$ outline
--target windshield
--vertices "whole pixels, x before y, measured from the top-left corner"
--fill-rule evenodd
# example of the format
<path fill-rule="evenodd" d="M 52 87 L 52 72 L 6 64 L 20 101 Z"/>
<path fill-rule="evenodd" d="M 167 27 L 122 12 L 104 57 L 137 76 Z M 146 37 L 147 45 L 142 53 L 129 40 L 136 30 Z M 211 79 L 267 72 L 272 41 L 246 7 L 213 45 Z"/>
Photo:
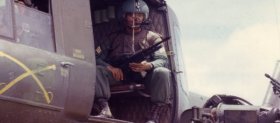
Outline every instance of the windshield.
<path fill-rule="evenodd" d="M 279 46 L 280 40 L 279 22 L 280 18 L 280 1 L 272 0 L 227 0 L 223 1 L 219 0 L 175 0 L 173 1 L 168 1 L 168 3 L 174 10 L 177 15 L 180 25 L 182 35 L 181 36 L 182 47 L 185 60 L 189 90 L 208 96 L 212 96 L 214 94 L 229 94 L 239 96 L 246 99 L 254 104 L 260 105 L 263 101 L 269 82 L 264 76 L 264 73 L 272 74 L 276 62 L 280 54 Z"/>

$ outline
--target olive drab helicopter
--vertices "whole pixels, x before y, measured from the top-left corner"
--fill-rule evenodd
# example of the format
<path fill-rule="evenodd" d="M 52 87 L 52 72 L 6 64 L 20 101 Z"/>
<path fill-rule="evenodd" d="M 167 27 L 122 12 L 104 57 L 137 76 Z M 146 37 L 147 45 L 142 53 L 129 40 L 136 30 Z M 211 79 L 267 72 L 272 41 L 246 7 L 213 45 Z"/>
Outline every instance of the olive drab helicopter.
<path fill-rule="evenodd" d="M 120 25 L 118 18 L 118 10 L 124 0 L 0 0 L 0 103 L 0 123 L 116 123 L 145 123 L 149 107 L 151 107 L 150 96 L 146 91 L 145 85 L 133 83 L 121 85 L 111 87 L 111 97 L 109 101 L 114 118 L 109 118 L 97 117 L 94 109 L 96 74 L 96 60 L 95 56 L 96 48 L 96 44 L 101 43 L 108 34 L 119 29 Z M 141 26 L 158 33 L 165 37 L 171 37 L 164 45 L 167 52 L 169 65 L 167 67 L 171 70 L 172 80 L 170 84 L 171 94 L 171 103 L 167 110 L 160 115 L 160 123 L 210 123 L 215 122 L 238 123 L 263 123 L 272 120 L 261 116 L 276 116 L 277 110 L 267 110 L 256 106 L 252 106 L 249 102 L 239 97 L 227 95 L 215 95 L 210 98 L 188 91 L 179 35 L 180 31 L 176 15 L 168 5 L 168 1 L 160 0 L 144 0 L 148 5 L 150 9 L 148 20 Z M 264 111 L 269 112 L 260 115 Z"/>
<path fill-rule="evenodd" d="M 83 122 L 94 123 L 98 122 L 103 123 L 116 123 L 145 122 L 145 117 L 151 105 L 149 99 L 149 94 L 144 91 L 145 87 L 140 84 L 121 85 L 111 88 L 112 96 L 109 101 L 114 118 L 106 118 L 96 117 L 92 110 L 94 107 L 95 83 L 96 75 L 95 44 L 100 42 L 111 32 L 118 30 L 119 26 L 118 15 L 117 11 L 123 0 L 0 0 L 0 64 L 1 68 L 0 85 L 0 123 L 78 123 Z M 179 39 L 179 26 L 177 22 L 176 17 L 171 8 L 168 6 L 166 1 L 160 0 L 145 0 L 151 10 L 148 21 L 143 26 L 160 34 L 164 37 L 171 37 L 171 39 L 164 43 L 169 59 L 169 68 L 172 72 L 172 83 L 170 87 L 172 91 L 172 101 L 169 109 L 160 116 L 161 122 L 164 123 L 179 122 L 182 112 L 190 108 L 194 105 L 200 106 L 205 99 L 188 92 L 183 87 L 186 83 Z M 189 100 L 196 100 L 198 103 L 193 103 Z"/>

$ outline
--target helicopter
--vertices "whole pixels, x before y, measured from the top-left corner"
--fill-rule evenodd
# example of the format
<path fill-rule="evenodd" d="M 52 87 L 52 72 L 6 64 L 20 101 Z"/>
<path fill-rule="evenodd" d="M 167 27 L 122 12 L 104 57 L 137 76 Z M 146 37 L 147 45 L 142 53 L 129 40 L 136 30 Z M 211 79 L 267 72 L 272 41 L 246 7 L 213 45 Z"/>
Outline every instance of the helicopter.
<path fill-rule="evenodd" d="M 77 123 L 84 122 L 116 123 L 145 122 L 145 115 L 150 107 L 149 94 L 145 93 L 145 87 L 140 84 L 123 85 L 111 88 L 112 96 L 109 102 L 111 106 L 114 118 L 104 118 L 96 117 L 92 110 L 94 107 L 94 90 L 96 74 L 95 44 L 103 40 L 106 35 L 119 28 L 119 23 L 117 17 L 117 10 L 123 0 L 57 0 L 46 0 L 42 1 L 34 0 L 1 0 L 0 5 L 0 62 L 1 66 L 0 87 L 0 123 L 15 123 L 19 122 L 24 123 Z M 172 82 L 170 86 L 172 97 L 171 107 L 161 116 L 161 123 L 179 123 L 184 111 L 194 106 L 202 106 L 207 98 L 203 96 L 190 92 L 185 88 L 187 83 L 184 68 L 179 34 L 180 30 L 175 13 L 168 5 L 166 1 L 160 0 L 145 0 L 150 8 L 149 22 L 144 25 L 146 28 L 159 33 L 164 37 L 172 37 L 164 45 L 167 51 L 169 62 L 168 68 L 172 71 Z"/>
<path fill-rule="evenodd" d="M 114 118 L 104 118 L 95 116 L 94 105 L 96 71 L 96 59 L 95 57 L 96 45 L 101 41 L 110 33 L 119 29 L 120 25 L 117 16 L 117 11 L 123 0 L 39 0 L 0 0 L 0 62 L 1 68 L 0 73 L 0 123 L 102 123 L 141 123 L 145 122 L 145 115 L 151 106 L 149 99 L 150 95 L 145 91 L 145 87 L 141 84 L 132 83 L 130 84 L 111 87 L 112 98 L 109 101 Z M 263 111 L 272 113 L 271 117 L 278 113 L 273 110 L 267 110 L 256 106 L 252 106 L 251 103 L 237 96 L 225 95 L 215 95 L 211 98 L 191 92 L 187 86 L 187 80 L 184 65 L 180 39 L 180 27 L 176 15 L 168 4 L 168 1 L 160 0 L 145 0 L 150 9 L 149 19 L 143 26 L 148 29 L 159 33 L 164 37 L 171 37 L 168 41 L 164 43 L 168 58 L 169 63 L 168 67 L 171 71 L 172 79 L 170 86 L 172 98 L 170 108 L 160 116 L 160 123 L 194 123 L 215 122 L 238 123 L 259 123 L 259 114 Z M 264 118 L 264 122 L 269 121 Z"/>

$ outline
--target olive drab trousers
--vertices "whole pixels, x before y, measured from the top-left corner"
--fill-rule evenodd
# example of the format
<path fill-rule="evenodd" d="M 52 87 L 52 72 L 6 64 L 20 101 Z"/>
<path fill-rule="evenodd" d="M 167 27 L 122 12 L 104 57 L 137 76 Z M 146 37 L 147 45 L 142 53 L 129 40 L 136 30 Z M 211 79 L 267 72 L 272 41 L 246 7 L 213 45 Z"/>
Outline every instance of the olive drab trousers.
<path fill-rule="evenodd" d="M 170 97 L 170 89 L 171 75 L 170 70 L 164 67 L 157 67 L 147 73 L 144 80 L 145 80 L 143 83 L 150 93 L 151 98 L 151 102 L 156 103 L 169 103 Z M 120 84 L 120 82 L 115 80 L 113 76 L 109 70 L 103 66 L 101 66 L 97 65 L 96 72 L 96 77 L 95 94 L 95 98 L 99 99 L 100 98 L 106 99 L 109 100 L 111 95 L 110 90 L 110 85 L 113 85 Z"/>

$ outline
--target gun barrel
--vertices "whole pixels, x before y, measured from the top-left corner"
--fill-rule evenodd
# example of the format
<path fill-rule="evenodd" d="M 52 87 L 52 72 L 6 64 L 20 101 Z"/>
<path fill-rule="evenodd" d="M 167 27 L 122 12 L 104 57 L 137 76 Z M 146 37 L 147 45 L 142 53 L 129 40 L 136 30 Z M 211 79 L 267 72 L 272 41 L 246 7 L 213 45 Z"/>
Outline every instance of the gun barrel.
<path fill-rule="evenodd" d="M 269 74 L 265 73 L 265 75 L 267 78 L 271 78 Z"/>
<path fill-rule="evenodd" d="M 272 78 L 269 74 L 265 74 L 266 77 L 270 79 L 270 80 L 279 84 L 279 83 L 276 79 Z"/>
<path fill-rule="evenodd" d="M 276 91 L 280 92 L 280 84 L 276 79 L 272 78 L 269 74 L 266 74 L 264 75 L 272 81 L 270 82 L 273 86 L 274 89 L 276 89 Z"/>
<path fill-rule="evenodd" d="M 156 45 L 161 44 L 163 42 L 167 41 L 172 37 L 167 37 L 165 38 L 161 41 L 155 44 Z"/>

